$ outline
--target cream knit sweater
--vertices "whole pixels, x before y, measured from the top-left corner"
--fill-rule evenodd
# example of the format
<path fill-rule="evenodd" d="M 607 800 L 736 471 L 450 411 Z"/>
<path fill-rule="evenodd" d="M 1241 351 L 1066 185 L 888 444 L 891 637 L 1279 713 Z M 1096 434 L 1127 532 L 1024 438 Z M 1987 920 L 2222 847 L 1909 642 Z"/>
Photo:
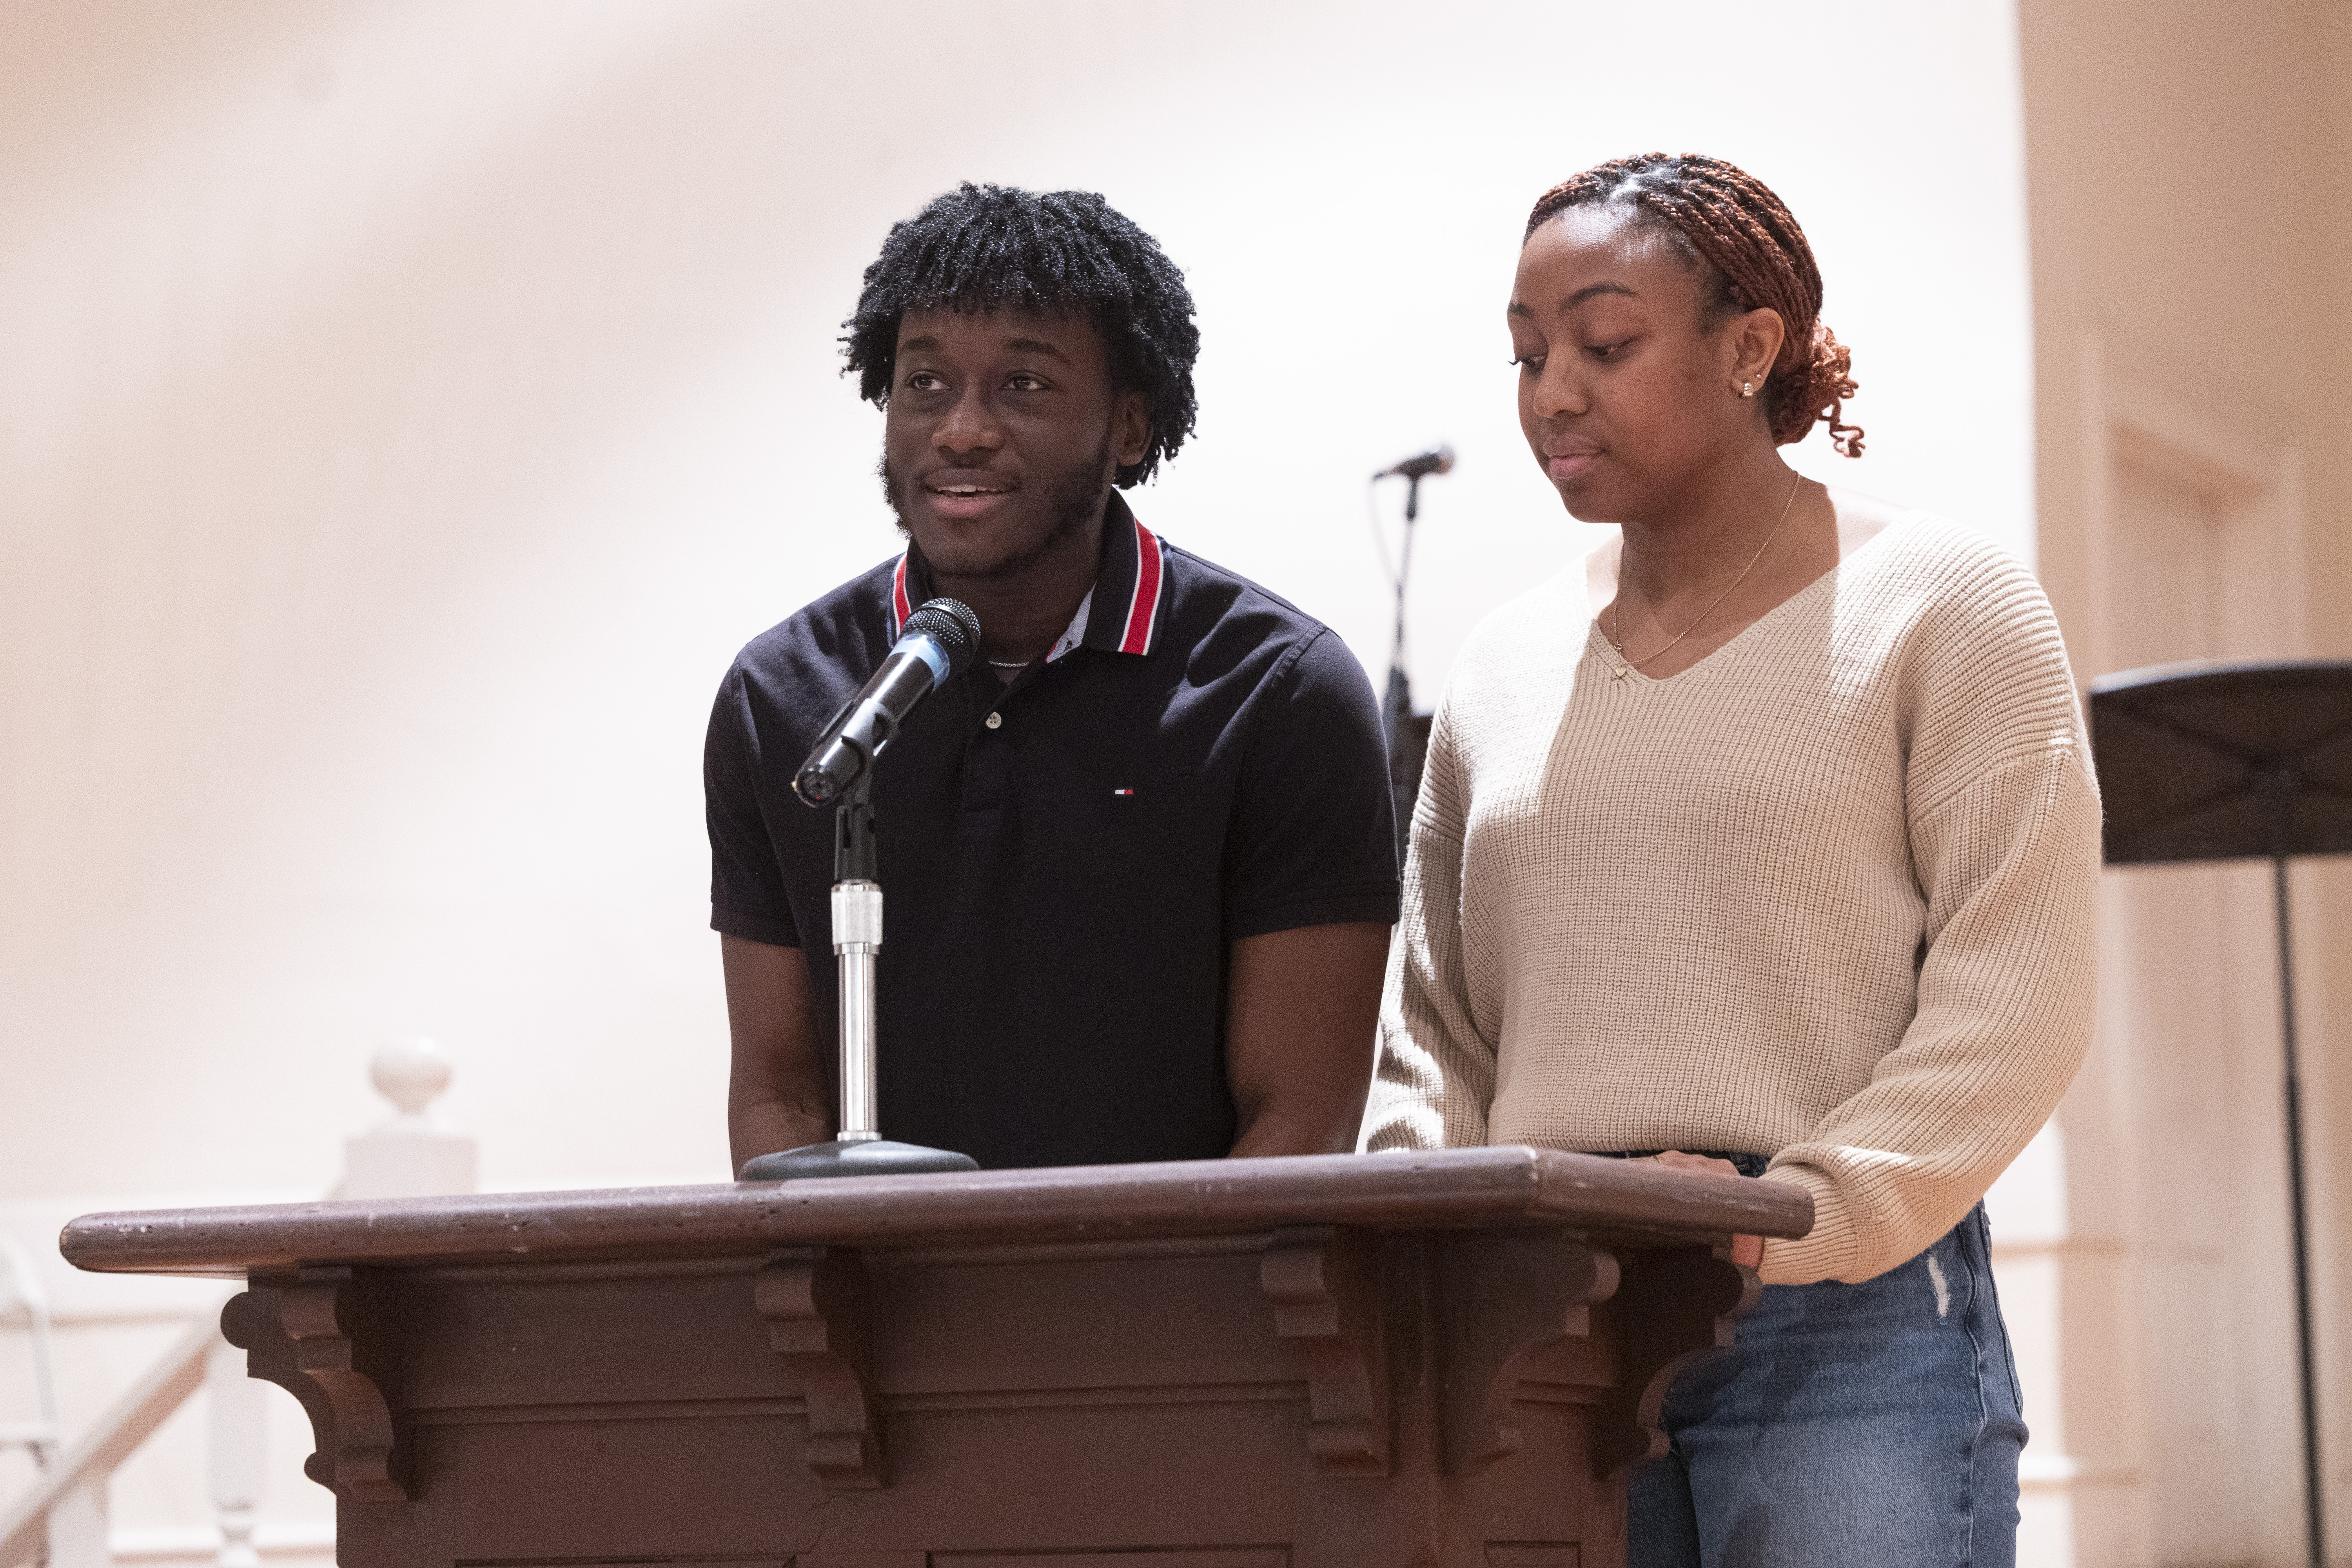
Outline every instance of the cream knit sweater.
<path fill-rule="evenodd" d="M 1961 1218 L 2050 1115 L 2086 1049 L 2094 1012 L 2094 900 L 2100 858 L 2100 809 L 2069 667 L 2048 601 L 2023 565 L 1966 530 L 1916 513 L 1849 552 L 1839 565 L 1692 668 L 1664 680 L 1626 674 L 1595 626 L 1586 564 L 1492 614 L 1464 649 L 1436 721 L 1412 833 L 1402 921 L 1388 975 L 1369 1149 L 1520 1143 L 1570 1150 L 1732 1150 L 1774 1156 L 1767 1176 L 1810 1191 L 1817 1220 L 1807 1238 L 1768 1244 L 1762 1275 L 1770 1283 L 1867 1279 L 1914 1257 Z"/>

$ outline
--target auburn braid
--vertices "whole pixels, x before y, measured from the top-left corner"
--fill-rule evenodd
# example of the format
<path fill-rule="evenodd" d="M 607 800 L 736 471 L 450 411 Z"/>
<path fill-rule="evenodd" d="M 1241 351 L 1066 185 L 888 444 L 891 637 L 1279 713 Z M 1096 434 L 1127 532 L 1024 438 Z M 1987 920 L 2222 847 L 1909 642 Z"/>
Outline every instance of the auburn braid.
<path fill-rule="evenodd" d="M 1779 445 L 1800 441 L 1819 420 L 1828 422 L 1834 447 L 1848 458 L 1862 455 L 1864 431 L 1842 421 L 1843 400 L 1856 395 L 1849 351 L 1820 319 L 1823 290 L 1817 263 L 1801 229 L 1785 204 L 1764 184 L 1727 162 L 1702 155 L 1651 153 L 1604 162 L 1550 188 L 1537 202 L 1527 223 L 1527 236 L 1566 207 L 1618 204 L 1633 207 L 1643 225 L 1664 231 L 1703 274 L 1710 319 L 1735 310 L 1771 309 L 1780 316 L 1787 332 L 1763 388 L 1770 433 Z"/>

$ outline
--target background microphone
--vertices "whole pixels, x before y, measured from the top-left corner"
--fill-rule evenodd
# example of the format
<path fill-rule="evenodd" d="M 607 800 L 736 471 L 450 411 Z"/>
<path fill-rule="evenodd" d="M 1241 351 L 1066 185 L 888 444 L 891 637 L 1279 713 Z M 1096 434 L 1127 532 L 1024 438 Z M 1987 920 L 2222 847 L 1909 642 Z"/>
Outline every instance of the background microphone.
<path fill-rule="evenodd" d="M 1415 479 L 1433 474 L 1448 473 L 1454 463 L 1454 453 L 1449 445 L 1441 445 L 1400 462 L 1373 475 L 1374 479 L 1391 477 L 1402 477 Z"/>
<path fill-rule="evenodd" d="M 908 616 L 890 653 L 856 697 L 835 716 L 794 779 L 793 790 L 807 805 L 822 805 L 856 784 L 920 700 L 968 665 L 981 645 L 981 627 L 974 611 L 955 599 L 941 597 L 928 601 Z"/>

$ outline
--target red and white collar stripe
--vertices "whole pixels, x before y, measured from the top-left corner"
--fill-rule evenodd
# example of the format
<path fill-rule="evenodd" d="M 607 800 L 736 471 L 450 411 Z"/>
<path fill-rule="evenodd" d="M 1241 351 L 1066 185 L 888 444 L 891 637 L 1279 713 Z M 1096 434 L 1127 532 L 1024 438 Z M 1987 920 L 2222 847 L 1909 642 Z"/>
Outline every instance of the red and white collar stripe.
<path fill-rule="evenodd" d="M 1164 593 L 1165 574 L 1161 545 L 1156 536 L 1138 521 L 1134 522 L 1136 575 L 1118 649 L 1123 653 L 1143 655 L 1150 652 L 1160 605 Z"/>
<path fill-rule="evenodd" d="M 912 608 L 909 598 L 907 582 L 909 554 L 902 553 L 894 570 L 892 584 L 890 638 L 895 642 Z"/>
<path fill-rule="evenodd" d="M 1133 522 L 1135 552 L 1135 577 L 1117 647 L 1120 653 L 1148 656 L 1153 644 L 1160 607 L 1166 590 L 1163 548 L 1158 537 L 1138 521 Z M 902 553 L 893 571 L 891 595 L 890 636 L 894 643 L 912 610 L 908 584 L 908 553 Z"/>

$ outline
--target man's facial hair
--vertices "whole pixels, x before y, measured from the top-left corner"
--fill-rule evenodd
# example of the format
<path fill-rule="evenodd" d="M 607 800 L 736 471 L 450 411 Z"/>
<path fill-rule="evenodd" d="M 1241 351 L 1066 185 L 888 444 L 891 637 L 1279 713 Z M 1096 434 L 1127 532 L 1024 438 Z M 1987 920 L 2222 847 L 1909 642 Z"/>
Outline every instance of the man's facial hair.
<path fill-rule="evenodd" d="M 1098 451 L 1090 462 L 1073 465 L 1051 478 L 1046 487 L 1053 522 L 1044 536 L 1033 545 L 980 569 L 956 574 L 960 577 L 991 582 L 1018 575 L 1067 541 L 1100 513 L 1102 477 L 1109 464 L 1112 435 L 1107 427 Z M 913 541 L 901 500 L 899 479 L 886 451 L 877 469 L 902 536 Z"/>

